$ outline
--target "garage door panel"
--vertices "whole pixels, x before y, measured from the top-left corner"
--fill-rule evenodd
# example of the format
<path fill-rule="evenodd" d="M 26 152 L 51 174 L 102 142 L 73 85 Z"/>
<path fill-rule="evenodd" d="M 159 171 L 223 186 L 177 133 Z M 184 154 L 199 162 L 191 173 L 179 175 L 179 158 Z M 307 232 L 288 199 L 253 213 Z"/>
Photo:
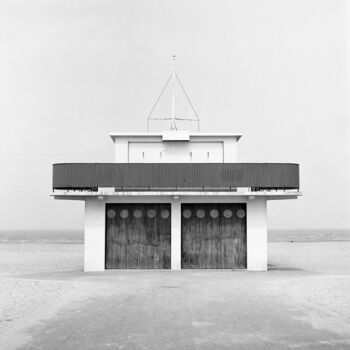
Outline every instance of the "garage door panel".
<path fill-rule="evenodd" d="M 200 204 L 182 204 L 182 211 L 181 225 L 182 233 L 182 268 L 186 269 L 197 268 L 246 268 L 246 219 L 245 217 L 246 207 L 244 203 L 228 203 L 220 204 L 216 203 Z M 239 210 L 240 217 L 236 216 Z"/>
<path fill-rule="evenodd" d="M 106 204 L 106 268 L 115 269 L 170 268 L 170 245 L 171 225 L 170 204 Z M 166 217 L 161 215 L 164 212 L 169 213 Z"/>
<path fill-rule="evenodd" d="M 235 229 L 235 259 L 237 266 L 237 268 L 246 268 L 247 257 L 246 250 L 247 250 L 246 245 L 246 232 L 245 234 L 246 228 L 245 221 L 244 219 L 244 224 L 240 222 L 241 223 L 236 223 L 234 227 Z"/>

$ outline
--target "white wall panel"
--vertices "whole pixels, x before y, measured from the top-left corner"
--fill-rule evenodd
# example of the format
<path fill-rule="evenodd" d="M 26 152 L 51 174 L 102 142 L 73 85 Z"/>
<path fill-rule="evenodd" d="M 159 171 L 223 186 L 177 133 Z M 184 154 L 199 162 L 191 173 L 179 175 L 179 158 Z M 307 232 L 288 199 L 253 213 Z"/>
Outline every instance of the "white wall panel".
<path fill-rule="evenodd" d="M 223 142 L 129 142 L 128 151 L 128 161 L 131 163 L 209 163 L 222 163 L 224 160 L 224 155 Z"/>

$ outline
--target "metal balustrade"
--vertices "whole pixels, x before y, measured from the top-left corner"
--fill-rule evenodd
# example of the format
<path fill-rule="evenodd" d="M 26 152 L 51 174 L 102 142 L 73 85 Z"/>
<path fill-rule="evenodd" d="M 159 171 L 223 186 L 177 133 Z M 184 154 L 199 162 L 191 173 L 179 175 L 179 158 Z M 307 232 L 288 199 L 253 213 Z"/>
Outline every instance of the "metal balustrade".
<path fill-rule="evenodd" d="M 255 190 L 278 189 L 299 189 L 299 165 L 290 163 L 61 163 L 53 165 L 53 189 L 82 190 L 96 190 L 100 187 L 112 187 L 124 190 L 151 189 L 155 188 L 159 190 L 200 188 L 205 190 L 218 189 L 233 189 L 241 187 L 249 187 Z"/>

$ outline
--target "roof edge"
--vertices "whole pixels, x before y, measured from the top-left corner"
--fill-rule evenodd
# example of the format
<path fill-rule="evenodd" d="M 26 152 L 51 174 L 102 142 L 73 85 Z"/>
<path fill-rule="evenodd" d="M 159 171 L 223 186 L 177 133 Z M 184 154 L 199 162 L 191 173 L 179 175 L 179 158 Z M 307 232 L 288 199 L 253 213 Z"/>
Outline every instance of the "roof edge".
<path fill-rule="evenodd" d="M 114 138 L 122 137 L 120 138 L 127 137 L 159 137 L 162 139 L 166 134 L 169 138 L 170 133 L 174 133 L 174 137 L 176 135 L 177 131 L 161 131 L 157 132 L 112 132 L 108 134 L 114 142 Z M 178 131 L 179 134 L 183 134 L 185 133 L 189 135 L 189 138 L 194 137 L 224 137 L 222 138 L 231 137 L 235 137 L 238 141 L 243 135 L 242 133 L 234 132 L 194 132 L 182 131 Z"/>

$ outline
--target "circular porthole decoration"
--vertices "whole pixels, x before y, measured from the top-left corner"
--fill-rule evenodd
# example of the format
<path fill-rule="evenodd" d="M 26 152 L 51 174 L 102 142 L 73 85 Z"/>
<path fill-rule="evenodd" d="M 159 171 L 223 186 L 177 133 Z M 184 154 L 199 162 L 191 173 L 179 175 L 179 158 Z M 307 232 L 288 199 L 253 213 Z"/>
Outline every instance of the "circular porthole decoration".
<path fill-rule="evenodd" d="M 134 209 L 134 217 L 138 219 L 142 217 L 142 211 L 140 209 L 136 209 L 135 211 Z"/>
<path fill-rule="evenodd" d="M 129 211 L 125 209 L 123 209 L 122 211 L 121 209 L 120 216 L 123 220 L 124 219 L 128 218 L 129 214 Z"/>
<path fill-rule="evenodd" d="M 210 214 L 211 218 L 216 219 L 219 215 L 219 211 L 216 209 L 212 209 L 210 212 Z"/>
<path fill-rule="evenodd" d="M 149 218 L 155 218 L 156 214 L 156 211 L 153 209 L 149 209 L 147 212 L 148 219 Z"/>
<path fill-rule="evenodd" d="M 197 217 L 201 219 L 205 217 L 205 211 L 202 209 L 198 209 L 196 213 Z"/>
<path fill-rule="evenodd" d="M 192 213 L 189 209 L 185 209 L 183 212 L 183 216 L 185 219 L 189 219 L 192 215 Z"/>
<path fill-rule="evenodd" d="M 108 210 L 107 214 L 108 218 L 112 218 L 111 219 L 115 217 L 116 215 L 116 213 L 114 209 L 109 209 L 111 210 Z"/>
<path fill-rule="evenodd" d="M 163 219 L 167 219 L 169 216 L 170 215 L 169 210 L 165 209 L 164 208 L 161 212 L 161 216 Z"/>
<path fill-rule="evenodd" d="M 232 217 L 232 211 L 229 209 L 225 209 L 223 213 L 223 216 L 228 219 Z"/>
<path fill-rule="evenodd" d="M 246 215 L 245 210 L 242 209 L 238 209 L 236 213 L 238 218 L 241 219 L 243 219 L 245 216 Z"/>

